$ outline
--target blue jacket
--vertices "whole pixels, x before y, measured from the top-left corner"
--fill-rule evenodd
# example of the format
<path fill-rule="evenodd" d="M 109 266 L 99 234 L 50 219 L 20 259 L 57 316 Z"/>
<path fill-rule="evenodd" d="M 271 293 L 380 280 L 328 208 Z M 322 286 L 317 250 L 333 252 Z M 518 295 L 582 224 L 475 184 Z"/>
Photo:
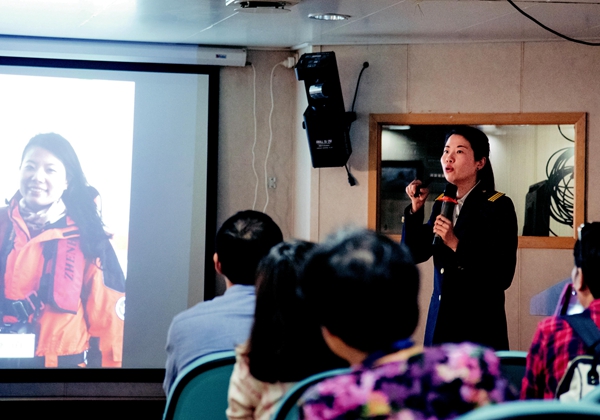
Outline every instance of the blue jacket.
<path fill-rule="evenodd" d="M 515 272 L 518 237 L 517 219 L 512 201 L 506 196 L 495 191 L 486 191 L 479 184 L 467 197 L 454 227 L 454 232 L 459 241 L 456 253 L 444 245 L 433 246 L 433 224 L 441 209 L 441 200 L 435 200 L 429 221 L 423 225 L 424 209 L 410 215 L 410 206 L 405 210 L 402 240 L 409 248 L 416 263 L 427 261 L 433 254 L 434 262 L 434 288 L 429 308 L 424 342 L 426 346 L 439 343 L 468 341 L 488 346 L 498 350 L 509 348 L 506 317 L 504 291 L 510 286 Z"/>
<path fill-rule="evenodd" d="M 248 339 L 254 318 L 255 299 L 255 286 L 234 284 L 222 295 L 211 300 L 199 303 L 175 316 L 169 329 L 166 348 L 167 356 L 165 377 L 163 385 L 166 396 L 180 371 L 193 361 L 200 357 L 217 351 L 232 350 L 238 345 L 243 343 Z"/>

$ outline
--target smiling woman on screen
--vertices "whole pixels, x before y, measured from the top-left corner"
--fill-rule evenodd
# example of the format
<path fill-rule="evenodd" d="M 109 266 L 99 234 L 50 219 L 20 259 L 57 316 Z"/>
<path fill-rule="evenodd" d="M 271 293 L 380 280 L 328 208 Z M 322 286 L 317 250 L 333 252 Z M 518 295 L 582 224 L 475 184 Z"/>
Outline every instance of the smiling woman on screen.
<path fill-rule="evenodd" d="M 489 140 L 483 132 L 471 126 L 458 126 L 447 134 L 441 164 L 446 180 L 456 187 L 456 203 L 448 217 L 441 214 L 445 197 L 436 198 L 429 221 L 424 224 L 424 205 L 429 192 L 426 188 L 419 188 L 421 181 L 415 180 L 407 186 L 406 191 L 411 200 L 411 205 L 405 210 L 402 240 L 409 248 L 417 264 L 426 261 L 433 255 L 435 269 L 434 288 L 430 303 L 425 336 L 425 345 L 468 341 L 488 346 L 498 350 L 509 348 L 506 317 L 504 292 L 511 284 L 516 266 L 517 234 L 517 220 L 512 200 L 502 193 L 495 191 L 494 177 L 489 157 Z M 433 244 L 434 234 L 441 239 L 439 244 Z"/>
<path fill-rule="evenodd" d="M 55 133 L 35 135 L 24 148 L 20 168 L 20 187 L 7 206 L 0 210 L 0 308 L 3 324 L 0 330 L 0 367 L 28 368 L 33 367 L 83 367 L 88 366 L 121 367 L 125 296 L 125 279 L 101 219 L 96 202 L 99 193 L 88 184 L 75 151 L 66 139 Z"/>

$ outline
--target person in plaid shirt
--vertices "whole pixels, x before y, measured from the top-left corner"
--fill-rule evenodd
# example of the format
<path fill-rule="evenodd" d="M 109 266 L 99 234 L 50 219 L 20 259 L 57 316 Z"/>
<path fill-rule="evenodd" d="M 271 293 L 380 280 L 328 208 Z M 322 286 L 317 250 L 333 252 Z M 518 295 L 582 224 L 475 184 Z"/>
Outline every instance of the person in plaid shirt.
<path fill-rule="evenodd" d="M 559 383 L 567 368 L 568 362 L 578 355 L 585 354 L 584 345 L 581 339 L 575 335 L 569 324 L 558 316 L 553 316 L 540 322 L 537 329 L 527 357 L 526 371 L 522 384 L 521 399 L 554 399 Z M 590 314 L 592 320 L 600 327 L 600 221 L 579 226 L 578 239 L 574 248 L 574 257 L 575 265 L 571 274 L 574 289 L 581 304 Z"/>

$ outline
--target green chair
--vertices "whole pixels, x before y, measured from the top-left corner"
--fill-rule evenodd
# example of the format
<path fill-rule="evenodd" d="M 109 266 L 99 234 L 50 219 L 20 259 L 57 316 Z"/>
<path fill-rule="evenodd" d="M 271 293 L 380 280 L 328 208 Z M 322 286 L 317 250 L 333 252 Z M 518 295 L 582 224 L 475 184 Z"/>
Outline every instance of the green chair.
<path fill-rule="evenodd" d="M 274 414 L 271 420 L 294 420 L 299 419 L 299 408 L 296 404 L 300 398 L 309 387 L 325 379 L 342 374 L 346 374 L 353 370 L 350 368 L 340 368 L 319 373 L 311 376 L 299 382 L 289 390 L 283 397 L 279 404 L 278 408 Z"/>
<path fill-rule="evenodd" d="M 572 419 L 576 420 L 591 419 L 596 419 L 600 418 L 600 405 L 576 403 L 562 403 L 557 400 L 531 400 L 527 401 L 518 401 L 486 406 L 472 411 L 454 419 L 457 420 L 540 420 L 544 419 L 553 420 Z"/>
<path fill-rule="evenodd" d="M 163 420 L 213 420 L 226 419 L 225 411 L 227 407 L 227 395 L 230 379 L 235 361 L 235 351 L 222 351 L 203 356 L 193 362 L 180 372 L 171 388 L 167 399 Z"/>
<path fill-rule="evenodd" d="M 598 386 L 593 390 L 591 391 L 581 399 L 581 402 L 597 404 L 600 404 L 600 386 Z"/>
<path fill-rule="evenodd" d="M 502 374 L 514 388 L 518 392 L 521 388 L 522 380 L 525 374 L 526 366 L 526 360 L 527 352 L 523 351 L 497 351 L 495 352 L 500 361 L 500 367 Z"/>

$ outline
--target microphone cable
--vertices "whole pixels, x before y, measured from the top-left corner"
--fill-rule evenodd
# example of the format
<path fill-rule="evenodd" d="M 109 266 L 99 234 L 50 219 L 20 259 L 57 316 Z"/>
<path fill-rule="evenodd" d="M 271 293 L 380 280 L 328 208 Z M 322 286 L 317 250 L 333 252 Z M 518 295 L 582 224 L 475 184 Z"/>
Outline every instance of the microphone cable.
<path fill-rule="evenodd" d="M 361 70 L 359 74 L 353 100 L 351 109 L 351 113 L 355 113 L 355 106 L 358 92 L 360 83 L 364 70 L 369 67 L 369 62 L 364 62 Z M 351 173 L 347 162 L 344 166 L 347 172 L 348 182 L 350 186 L 355 186 L 357 183 L 356 179 Z M 349 135 L 349 126 L 348 127 L 348 137 Z M 349 125 L 352 123 L 349 121 Z"/>
<path fill-rule="evenodd" d="M 354 112 L 357 95 L 362 75 L 365 69 L 369 67 L 369 62 L 365 62 L 364 61 L 363 66 L 359 74 L 356 87 L 353 101 L 351 109 L 351 112 Z"/>

